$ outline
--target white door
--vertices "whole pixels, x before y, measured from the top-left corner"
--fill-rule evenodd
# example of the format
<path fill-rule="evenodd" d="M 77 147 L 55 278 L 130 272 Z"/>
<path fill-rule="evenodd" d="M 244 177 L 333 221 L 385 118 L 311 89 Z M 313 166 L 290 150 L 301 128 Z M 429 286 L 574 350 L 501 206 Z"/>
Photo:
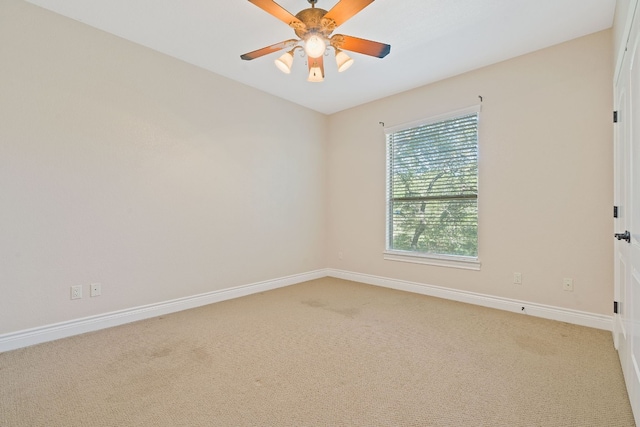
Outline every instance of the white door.
<path fill-rule="evenodd" d="M 629 247 L 631 276 L 627 285 L 627 298 L 628 312 L 626 317 L 627 327 L 627 334 L 629 338 L 630 360 L 629 373 L 626 378 L 636 420 L 636 424 L 640 424 L 640 26 L 637 21 L 634 25 L 632 44 L 632 59 L 629 79 L 630 83 L 631 130 L 630 159 L 630 178 L 627 184 L 629 190 L 628 211 L 630 239 Z"/>
<path fill-rule="evenodd" d="M 627 55 L 621 69 L 615 88 L 615 109 L 618 123 L 614 126 L 614 169 L 615 173 L 614 182 L 614 232 L 623 232 L 629 228 L 628 207 L 630 174 L 629 176 L 630 143 L 629 88 L 629 56 Z M 625 240 L 614 240 L 614 272 L 615 284 L 614 299 L 617 305 L 617 314 L 614 318 L 614 341 L 622 359 L 628 355 L 626 350 L 627 340 L 627 289 L 629 273 L 629 246 Z M 623 367 L 626 361 L 622 361 Z"/>
<path fill-rule="evenodd" d="M 640 39 L 639 22 L 634 22 L 623 62 L 615 88 L 615 102 L 618 113 L 618 123 L 615 128 L 615 203 L 618 208 L 618 218 L 614 219 L 616 237 L 615 246 L 615 297 L 618 302 L 618 313 L 615 317 L 614 328 L 614 338 L 618 350 L 630 400 L 636 421 L 640 426 Z"/>

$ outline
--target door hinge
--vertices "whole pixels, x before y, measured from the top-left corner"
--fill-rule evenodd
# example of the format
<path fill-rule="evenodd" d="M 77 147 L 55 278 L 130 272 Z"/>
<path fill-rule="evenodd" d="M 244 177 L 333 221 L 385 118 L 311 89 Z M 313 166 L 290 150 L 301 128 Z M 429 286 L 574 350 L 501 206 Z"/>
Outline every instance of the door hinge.
<path fill-rule="evenodd" d="M 613 122 L 616 123 L 618 122 L 618 111 L 614 111 L 613 114 Z"/>
<path fill-rule="evenodd" d="M 616 301 L 614 301 L 614 314 L 618 314 L 618 302 Z"/>
<path fill-rule="evenodd" d="M 618 206 L 614 206 L 613 209 L 613 216 L 614 218 L 618 218 Z"/>

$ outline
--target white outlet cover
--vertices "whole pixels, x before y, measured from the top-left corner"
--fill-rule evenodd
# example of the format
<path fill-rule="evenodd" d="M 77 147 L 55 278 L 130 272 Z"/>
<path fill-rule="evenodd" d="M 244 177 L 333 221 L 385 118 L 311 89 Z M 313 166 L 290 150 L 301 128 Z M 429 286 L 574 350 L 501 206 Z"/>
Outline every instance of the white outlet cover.
<path fill-rule="evenodd" d="M 82 286 L 80 285 L 73 285 L 75 286 L 71 286 L 71 299 L 81 299 L 82 297 Z"/>
<path fill-rule="evenodd" d="M 101 284 L 99 283 L 92 283 L 90 286 L 90 296 L 93 297 L 100 296 L 101 294 Z"/>
<path fill-rule="evenodd" d="M 568 291 L 573 291 L 573 279 L 567 278 L 566 277 L 563 281 L 563 290 Z"/>

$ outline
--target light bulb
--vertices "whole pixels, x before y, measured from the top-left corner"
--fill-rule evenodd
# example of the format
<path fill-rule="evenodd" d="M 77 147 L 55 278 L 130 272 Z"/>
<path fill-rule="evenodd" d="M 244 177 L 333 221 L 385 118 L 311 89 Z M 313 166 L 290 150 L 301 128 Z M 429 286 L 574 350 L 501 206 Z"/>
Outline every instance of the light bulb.
<path fill-rule="evenodd" d="M 305 40 L 305 44 L 304 49 L 308 56 L 312 58 L 317 58 L 323 55 L 325 51 L 326 47 L 325 41 L 320 37 L 314 34 L 309 37 Z"/>

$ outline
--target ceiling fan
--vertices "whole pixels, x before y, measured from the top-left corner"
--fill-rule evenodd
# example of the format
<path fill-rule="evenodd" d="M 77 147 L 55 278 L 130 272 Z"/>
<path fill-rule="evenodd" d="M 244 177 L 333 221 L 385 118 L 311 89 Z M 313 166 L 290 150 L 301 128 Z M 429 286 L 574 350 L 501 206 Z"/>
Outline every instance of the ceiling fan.
<path fill-rule="evenodd" d="M 251 60 L 285 49 L 289 50 L 274 61 L 276 66 L 285 73 L 290 74 L 293 61 L 293 56 L 296 49 L 303 49 L 308 58 L 309 77 L 307 81 L 316 82 L 324 81 L 324 64 L 323 60 L 327 47 L 333 47 L 339 73 L 345 70 L 353 64 L 353 60 L 344 51 L 350 51 L 380 58 L 385 57 L 390 51 L 390 45 L 341 34 L 330 35 L 338 27 L 374 1 L 375 0 L 341 0 L 329 11 L 314 7 L 318 0 L 306 0 L 311 4 L 310 8 L 304 9 L 294 16 L 272 0 L 248 0 L 252 3 L 287 24 L 292 28 L 299 39 L 291 39 L 278 43 L 241 55 L 242 60 Z"/>

